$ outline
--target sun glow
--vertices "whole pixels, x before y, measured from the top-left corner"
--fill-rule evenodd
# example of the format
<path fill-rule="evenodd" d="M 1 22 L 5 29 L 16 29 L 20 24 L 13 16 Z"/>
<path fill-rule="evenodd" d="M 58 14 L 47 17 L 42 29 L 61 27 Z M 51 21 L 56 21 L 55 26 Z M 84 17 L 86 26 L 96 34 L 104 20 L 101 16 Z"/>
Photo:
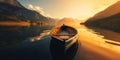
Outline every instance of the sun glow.
<path fill-rule="evenodd" d="M 66 5 L 65 7 L 67 7 L 66 10 L 68 10 L 64 13 L 64 17 L 68 17 L 82 19 L 80 20 L 88 18 L 89 17 L 93 16 L 92 8 L 93 8 L 92 4 L 90 3 L 85 3 L 85 1 L 80 0 L 82 1 L 78 0 L 73 1 L 75 0 L 71 0 L 71 2 L 69 2 L 69 6 Z M 80 4 L 79 2 L 84 2 Z"/>
<path fill-rule="evenodd" d="M 71 15 L 73 18 L 77 18 L 82 20 L 90 17 L 94 14 L 93 13 L 91 10 L 92 7 L 91 6 L 87 6 L 84 4 L 83 4 L 78 7 L 82 7 L 80 8 L 77 7 L 73 8 L 72 12 L 73 11 L 71 14 Z"/>
<path fill-rule="evenodd" d="M 63 16 L 60 17 L 67 17 L 76 18 L 80 20 L 85 20 L 93 16 L 100 11 L 103 10 L 109 6 L 117 1 L 118 0 L 114 1 L 111 0 L 107 1 L 109 0 L 103 1 L 89 0 L 90 1 L 86 0 L 71 0 L 67 1 L 69 0 L 64 0 L 64 3 L 62 3 L 63 8 L 62 6 L 63 9 L 64 7 L 63 11 L 64 10 L 62 15 L 61 13 L 59 14 Z M 67 5 L 65 2 L 68 2 Z"/>
<path fill-rule="evenodd" d="M 27 0 L 23 1 L 24 2 L 22 3 L 26 4 L 29 2 L 28 7 L 32 7 L 34 11 L 35 10 L 36 10 L 40 12 L 46 16 L 46 15 L 52 17 L 59 18 L 63 19 L 61 18 L 67 17 L 76 18 L 80 20 L 84 20 L 89 18 L 93 16 L 97 13 L 103 10 L 109 6 L 113 4 L 118 1 L 120 0 L 36 0 L 32 1 L 34 0 L 27 1 L 29 0 Z M 25 2 L 25 1 L 28 2 L 26 3 L 24 3 Z M 19 0 L 21 1 L 23 0 L 21 0 Z"/>
<path fill-rule="evenodd" d="M 85 20 L 91 17 L 92 17 L 99 12 L 105 9 L 111 5 L 117 2 L 118 0 L 111 1 L 113 0 L 111 0 L 107 1 L 109 0 L 104 1 L 100 1 L 92 0 L 89 1 L 85 0 L 81 0 L 81 2 L 84 2 L 80 4 L 76 4 L 76 6 L 72 7 L 71 8 L 73 12 L 71 14 L 72 17 L 75 18 L 79 19 L 80 20 Z M 80 0 L 78 1 L 79 3 L 80 1 Z"/>

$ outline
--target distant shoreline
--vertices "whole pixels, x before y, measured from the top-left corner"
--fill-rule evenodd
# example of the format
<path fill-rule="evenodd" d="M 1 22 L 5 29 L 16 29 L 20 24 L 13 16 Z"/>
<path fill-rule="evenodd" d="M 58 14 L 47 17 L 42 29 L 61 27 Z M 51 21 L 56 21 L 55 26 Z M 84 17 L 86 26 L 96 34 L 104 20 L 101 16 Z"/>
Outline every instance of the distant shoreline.
<path fill-rule="evenodd" d="M 9 21 L 0 21 L 0 26 L 9 26 L 7 27 L 15 26 L 26 27 L 30 26 L 30 22 L 25 22 L 21 21 L 21 22 Z"/>

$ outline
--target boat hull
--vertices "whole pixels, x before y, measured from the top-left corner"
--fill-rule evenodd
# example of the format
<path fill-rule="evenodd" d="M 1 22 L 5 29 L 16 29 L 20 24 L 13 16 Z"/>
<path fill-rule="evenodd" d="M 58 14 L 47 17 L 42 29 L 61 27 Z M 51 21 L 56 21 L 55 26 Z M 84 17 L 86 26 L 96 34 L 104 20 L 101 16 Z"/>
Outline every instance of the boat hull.
<path fill-rule="evenodd" d="M 52 40 L 51 38 L 50 48 L 51 54 L 53 58 L 53 60 L 73 60 L 75 55 L 76 55 L 76 54 L 78 47 L 78 39 L 77 41 L 78 37 L 77 30 L 74 28 L 69 26 L 63 25 L 63 26 L 55 28 L 51 31 L 51 36 Z M 61 31 L 65 31 L 69 33 L 68 37 L 69 36 L 71 37 L 67 39 L 62 39 L 63 37 L 62 38 L 58 37 L 59 35 L 58 36 L 59 32 L 63 32 Z M 63 36 L 66 36 L 64 33 Z M 61 33 L 60 37 L 62 35 Z"/>
<path fill-rule="evenodd" d="M 76 40 L 76 42 L 72 44 L 69 48 L 70 49 L 64 50 L 66 49 L 65 44 L 65 42 L 63 41 L 61 41 L 53 37 L 52 38 L 50 44 L 50 51 L 53 58 L 53 60 L 73 60 L 76 54 L 78 47 L 78 40 Z"/>

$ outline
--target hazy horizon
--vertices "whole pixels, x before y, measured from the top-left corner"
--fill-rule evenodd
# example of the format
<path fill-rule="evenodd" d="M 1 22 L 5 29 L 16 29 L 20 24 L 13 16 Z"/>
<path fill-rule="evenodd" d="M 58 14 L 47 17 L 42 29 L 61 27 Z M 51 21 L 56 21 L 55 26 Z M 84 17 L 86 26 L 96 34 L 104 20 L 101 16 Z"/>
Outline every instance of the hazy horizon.
<path fill-rule="evenodd" d="M 95 1 L 97 0 L 18 0 L 21 4 L 27 8 L 35 10 L 39 12 L 44 15 L 57 18 L 61 18 L 68 17 L 80 19 L 83 20 L 81 19 L 86 19 L 93 16 L 94 15 L 100 11 L 103 10 L 109 6 L 113 4 L 119 0 L 104 0 L 106 1 L 99 0 Z"/>

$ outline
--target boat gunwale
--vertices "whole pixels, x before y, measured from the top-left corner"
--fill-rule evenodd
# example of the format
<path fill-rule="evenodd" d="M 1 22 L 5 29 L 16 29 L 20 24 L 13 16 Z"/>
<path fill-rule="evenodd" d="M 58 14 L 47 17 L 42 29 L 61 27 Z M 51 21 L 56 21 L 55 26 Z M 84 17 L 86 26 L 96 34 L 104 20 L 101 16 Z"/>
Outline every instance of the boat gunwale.
<path fill-rule="evenodd" d="M 64 26 L 74 29 L 76 32 L 77 33 L 68 39 L 66 39 L 65 42 L 69 42 L 70 41 L 76 37 L 78 36 L 78 30 L 75 28 L 71 26 L 65 25 Z M 61 41 L 64 41 L 64 40 L 59 38 L 52 34 L 52 31 L 55 29 L 60 28 L 64 25 L 60 26 L 59 26 L 52 29 L 50 33 L 51 36 Z"/>

